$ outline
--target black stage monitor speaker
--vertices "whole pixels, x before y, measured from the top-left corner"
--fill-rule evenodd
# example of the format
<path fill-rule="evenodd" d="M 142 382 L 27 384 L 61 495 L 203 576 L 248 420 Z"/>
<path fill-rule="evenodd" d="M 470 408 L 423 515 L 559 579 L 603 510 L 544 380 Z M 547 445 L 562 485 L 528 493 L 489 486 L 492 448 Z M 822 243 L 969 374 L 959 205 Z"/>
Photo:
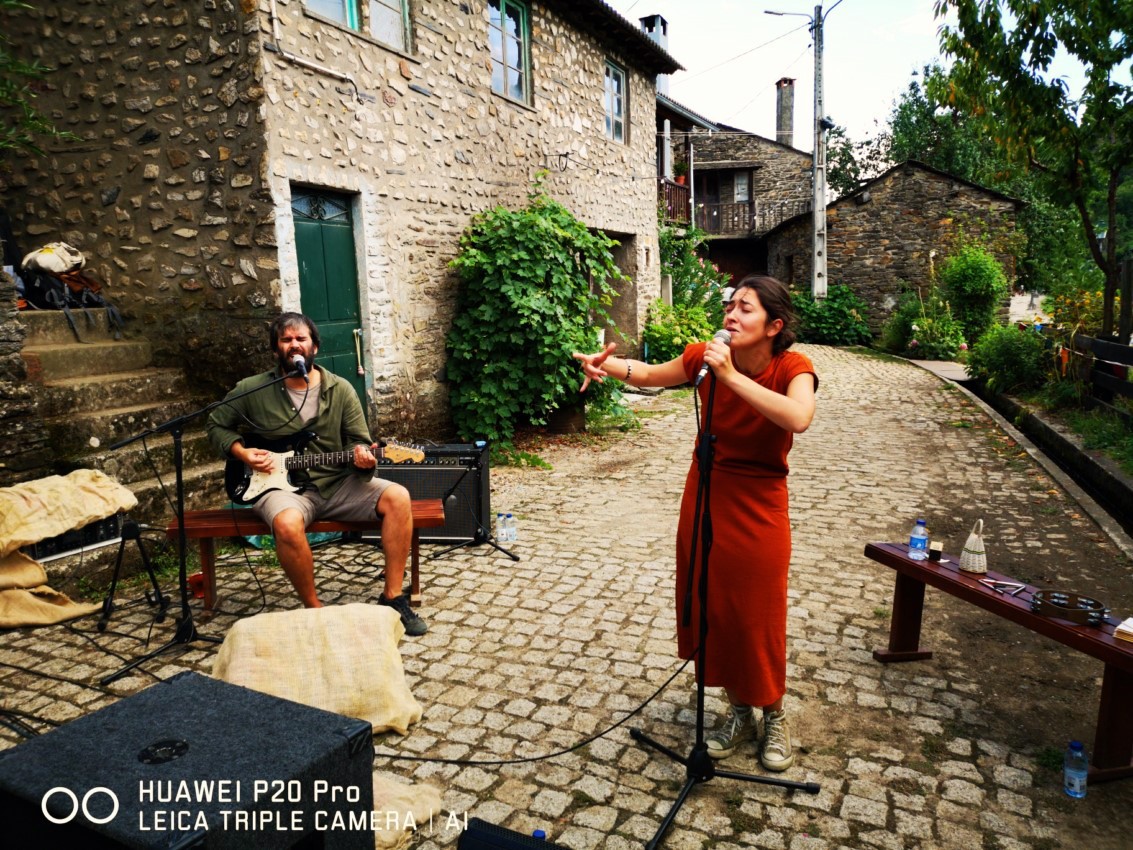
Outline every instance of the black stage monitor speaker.
<path fill-rule="evenodd" d="M 462 832 L 457 844 L 458 850 L 541 850 L 562 850 L 561 845 L 556 844 L 502 827 L 474 817 L 469 820 L 467 829 Z"/>
<path fill-rule="evenodd" d="M 404 485 L 414 499 L 439 498 L 445 500 L 445 525 L 421 530 L 421 541 L 441 542 L 484 541 L 491 535 L 492 525 L 490 509 L 489 448 L 486 442 L 479 441 L 474 444 L 452 444 L 424 447 L 425 459 L 418 463 L 401 463 L 379 462 L 377 476 Z M 363 539 L 369 541 L 380 539 L 380 535 L 364 534 Z"/>
<path fill-rule="evenodd" d="M 373 807 L 371 726 L 367 722 L 319 710 L 192 673 L 183 673 L 101 710 L 0 753 L 0 821 L 7 847 L 122 848 L 374 848 L 370 819 Z"/>

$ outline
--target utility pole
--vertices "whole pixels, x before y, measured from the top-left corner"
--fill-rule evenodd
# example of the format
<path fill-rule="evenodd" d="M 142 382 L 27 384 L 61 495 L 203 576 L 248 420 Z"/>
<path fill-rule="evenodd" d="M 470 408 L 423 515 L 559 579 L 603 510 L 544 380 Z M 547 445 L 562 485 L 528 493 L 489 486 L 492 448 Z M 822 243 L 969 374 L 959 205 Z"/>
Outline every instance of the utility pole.
<path fill-rule="evenodd" d="M 812 293 L 815 300 L 821 300 L 827 296 L 826 208 L 826 139 L 824 107 L 823 64 L 823 29 L 822 6 L 817 4 L 812 22 L 814 50 L 814 126 L 813 171 L 813 208 Z"/>
<path fill-rule="evenodd" d="M 765 10 L 765 13 L 778 16 L 793 15 L 808 17 L 814 45 L 814 108 L 813 123 L 814 137 L 812 163 L 813 213 L 812 264 L 812 295 L 817 300 L 825 299 L 828 290 L 826 206 L 827 178 L 826 134 L 834 125 L 824 114 L 823 37 L 824 18 L 821 3 L 815 7 L 813 17 L 802 13 L 789 13 Z M 837 0 L 827 13 L 833 10 L 842 0 Z"/>

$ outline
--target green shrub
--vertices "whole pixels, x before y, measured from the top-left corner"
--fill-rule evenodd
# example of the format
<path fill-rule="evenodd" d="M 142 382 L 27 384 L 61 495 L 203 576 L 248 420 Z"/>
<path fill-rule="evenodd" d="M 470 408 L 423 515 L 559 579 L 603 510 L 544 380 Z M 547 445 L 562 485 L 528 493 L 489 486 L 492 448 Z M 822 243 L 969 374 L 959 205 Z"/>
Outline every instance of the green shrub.
<path fill-rule="evenodd" d="M 1050 363 L 1047 342 L 1041 334 L 1029 329 L 1021 330 L 1013 326 L 997 326 L 992 328 L 979 339 L 969 354 L 967 366 L 970 377 L 984 382 L 990 391 L 1007 392 L 1034 388 L 1043 384 L 1046 380 Z"/>
<path fill-rule="evenodd" d="M 451 263 L 461 277 L 455 318 L 447 339 L 447 372 L 453 421 L 461 438 L 509 442 L 520 423 L 544 424 L 550 411 L 579 404 L 579 368 L 570 355 L 575 351 L 593 352 L 599 348 L 597 326 L 610 323 L 605 308 L 615 291 L 610 282 L 625 280 L 609 250 L 617 243 L 600 233 L 592 232 L 567 209 L 542 191 L 539 176 L 525 208 L 514 211 L 499 207 L 476 216 L 460 239 L 460 253 Z M 585 397 L 588 405 L 601 407 L 614 403 L 618 395 L 615 381 L 594 382 Z"/>
<path fill-rule="evenodd" d="M 656 299 L 651 303 L 642 336 L 647 363 L 664 363 L 680 355 L 689 344 L 710 339 L 723 322 L 714 325 L 703 305 L 683 305 L 669 306 Z"/>
<path fill-rule="evenodd" d="M 940 271 L 940 281 L 945 296 L 949 302 L 954 316 L 961 324 L 966 341 L 971 344 L 980 338 L 995 322 L 996 311 L 1001 301 L 1007 294 L 1007 279 L 998 261 L 984 247 L 969 244 L 961 248 L 944 263 Z"/>
<path fill-rule="evenodd" d="M 894 353 L 911 358 L 929 360 L 954 360 L 965 344 L 962 327 L 952 315 L 948 304 L 934 286 L 923 299 L 917 291 L 906 292 L 900 299 L 896 308 L 884 325 L 881 337 L 882 347 Z"/>
<path fill-rule="evenodd" d="M 792 293 L 793 306 L 799 318 L 799 339 L 803 342 L 830 345 L 850 345 L 867 344 L 872 341 L 872 335 L 865 318 L 866 305 L 847 285 L 833 285 L 828 288 L 827 298 L 816 302 L 810 290 L 797 290 Z"/>
<path fill-rule="evenodd" d="M 703 308 L 712 328 L 720 328 L 723 323 L 723 310 L 722 293 L 730 278 L 698 253 L 699 248 L 705 241 L 708 235 L 694 227 L 676 228 L 662 223 L 659 227 L 659 241 L 661 273 L 670 275 L 672 279 L 672 302 L 674 306 L 694 306 Z"/>

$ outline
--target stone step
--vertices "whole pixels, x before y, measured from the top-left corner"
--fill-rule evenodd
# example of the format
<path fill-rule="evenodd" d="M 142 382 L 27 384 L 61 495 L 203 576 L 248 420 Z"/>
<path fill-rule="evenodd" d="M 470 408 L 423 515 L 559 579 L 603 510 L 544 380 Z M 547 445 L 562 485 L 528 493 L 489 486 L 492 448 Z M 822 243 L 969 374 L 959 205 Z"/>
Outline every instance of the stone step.
<path fill-rule="evenodd" d="M 224 461 L 216 461 L 212 463 L 194 465 L 185 470 L 184 479 L 186 510 L 192 510 L 223 507 L 230 502 L 224 488 Z M 164 491 L 155 477 L 127 485 L 139 500 L 138 506 L 131 512 L 131 516 L 141 522 L 164 527 L 173 519 L 176 495 L 173 475 L 163 476 Z"/>
<path fill-rule="evenodd" d="M 18 318 L 27 330 L 24 346 L 36 346 L 83 343 L 113 340 L 105 308 L 75 309 L 70 311 L 79 335 L 79 340 L 67 321 L 66 315 L 61 310 L 25 310 L 20 312 Z"/>
<path fill-rule="evenodd" d="M 45 382 L 36 392 L 37 405 L 41 416 L 47 418 L 121 406 L 125 403 L 137 404 L 166 402 L 189 396 L 184 371 L 178 368 L 150 368 L 140 370 L 69 378 Z"/>
<path fill-rule="evenodd" d="M 35 383 L 45 383 L 83 376 L 104 375 L 109 373 L 135 371 L 149 367 L 152 357 L 150 342 L 143 340 L 128 340 L 118 341 L 108 340 L 84 344 L 74 343 L 25 346 L 21 353 L 28 369 L 28 380 Z"/>
<path fill-rule="evenodd" d="M 80 457 L 80 465 L 99 470 L 127 485 L 153 477 L 157 471 L 171 488 L 175 473 L 172 437 L 166 434 L 148 437 L 144 442 L 140 440 L 114 451 L 104 449 Z M 204 464 L 212 464 L 220 459 L 208 441 L 206 432 L 202 428 L 185 432 L 182 442 L 185 469 Z"/>
<path fill-rule="evenodd" d="M 117 442 L 136 435 L 148 429 L 197 409 L 193 401 L 185 399 L 156 404 L 130 405 L 75 414 L 45 418 L 44 423 L 52 442 L 53 455 L 58 458 L 72 458 L 78 461 L 93 450 L 104 449 Z"/>

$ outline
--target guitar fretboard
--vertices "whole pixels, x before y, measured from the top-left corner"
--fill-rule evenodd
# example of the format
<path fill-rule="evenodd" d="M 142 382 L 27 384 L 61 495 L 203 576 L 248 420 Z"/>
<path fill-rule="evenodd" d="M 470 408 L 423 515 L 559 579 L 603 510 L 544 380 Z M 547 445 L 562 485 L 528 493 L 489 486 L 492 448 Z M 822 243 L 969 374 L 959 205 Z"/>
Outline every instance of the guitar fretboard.
<path fill-rule="evenodd" d="M 354 453 L 352 449 L 342 451 L 317 454 L 293 456 L 285 460 L 285 468 L 290 469 L 306 469 L 318 466 L 336 466 L 353 464 L 354 458 Z M 375 453 L 378 458 L 382 458 L 382 452 L 379 448 Z"/>

